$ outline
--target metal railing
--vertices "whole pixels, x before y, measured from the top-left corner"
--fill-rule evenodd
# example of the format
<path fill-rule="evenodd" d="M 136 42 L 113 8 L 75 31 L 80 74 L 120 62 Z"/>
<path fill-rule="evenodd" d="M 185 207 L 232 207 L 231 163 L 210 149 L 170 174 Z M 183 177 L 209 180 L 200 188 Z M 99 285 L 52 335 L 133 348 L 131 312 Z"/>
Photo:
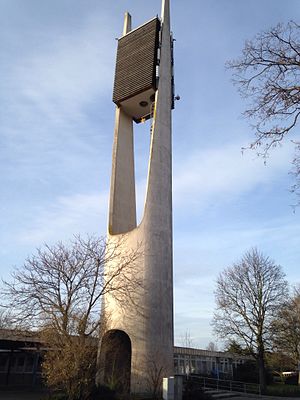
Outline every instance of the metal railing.
<path fill-rule="evenodd" d="M 221 390 L 244 393 L 251 394 L 261 395 L 260 385 L 255 383 L 249 383 L 238 381 L 210 378 L 191 374 L 188 378 L 193 380 L 203 387 L 204 390 L 210 389 Z"/>

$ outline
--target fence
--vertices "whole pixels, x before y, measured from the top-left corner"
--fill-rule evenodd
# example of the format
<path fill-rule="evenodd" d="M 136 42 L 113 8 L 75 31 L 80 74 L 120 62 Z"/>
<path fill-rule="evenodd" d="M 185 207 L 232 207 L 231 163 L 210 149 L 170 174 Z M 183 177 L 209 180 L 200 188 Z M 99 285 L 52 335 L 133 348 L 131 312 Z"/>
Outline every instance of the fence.
<path fill-rule="evenodd" d="M 190 374 L 188 378 L 192 380 L 202 386 L 205 390 L 210 389 L 230 391 L 236 392 L 240 392 L 250 394 L 256 394 L 261 395 L 260 386 L 259 384 L 242 382 L 238 381 L 217 379 Z"/>

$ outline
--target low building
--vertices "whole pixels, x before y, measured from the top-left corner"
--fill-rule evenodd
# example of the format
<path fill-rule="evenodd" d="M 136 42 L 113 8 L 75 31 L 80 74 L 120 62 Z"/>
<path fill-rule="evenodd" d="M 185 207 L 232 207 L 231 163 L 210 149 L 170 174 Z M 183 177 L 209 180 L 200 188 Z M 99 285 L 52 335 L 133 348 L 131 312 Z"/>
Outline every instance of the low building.
<path fill-rule="evenodd" d="M 0 387 L 33 387 L 41 385 L 41 364 L 43 354 L 46 350 L 36 335 L 22 331 L 23 332 L 4 329 L 0 329 Z"/>
<path fill-rule="evenodd" d="M 36 335 L 31 332 L 23 332 L 0 329 L 0 387 L 30 387 L 40 386 L 42 382 L 41 366 L 43 357 L 47 349 Z M 221 378 L 226 377 L 230 378 L 233 374 L 233 368 L 245 362 L 248 358 L 239 356 L 225 352 L 204 350 L 193 348 L 180 347 L 174 346 L 174 374 L 192 374 L 208 375 Z M 94 344 L 97 345 L 97 340 Z"/>
<path fill-rule="evenodd" d="M 174 370 L 175 374 L 191 374 L 189 373 L 204 375 L 210 375 L 218 378 L 225 377 L 232 377 L 234 368 L 243 363 L 250 357 L 241 356 L 226 352 L 205 350 L 194 348 L 178 347 L 174 346 Z"/>

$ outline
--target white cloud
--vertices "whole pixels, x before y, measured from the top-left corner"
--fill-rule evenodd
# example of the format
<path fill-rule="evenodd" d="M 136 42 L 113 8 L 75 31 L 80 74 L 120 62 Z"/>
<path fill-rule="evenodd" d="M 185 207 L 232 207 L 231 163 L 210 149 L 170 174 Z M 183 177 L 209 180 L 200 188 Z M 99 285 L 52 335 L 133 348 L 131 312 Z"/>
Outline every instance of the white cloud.
<path fill-rule="evenodd" d="M 111 64 L 105 56 L 108 50 L 103 40 L 102 46 L 92 38 L 93 32 L 89 31 L 75 37 L 61 38 L 54 48 L 44 54 L 39 54 L 32 58 L 26 61 L 24 65 L 17 67 L 16 71 L 17 78 L 22 84 L 20 90 L 24 100 L 34 103 L 40 112 L 55 119 L 59 119 L 68 117 L 71 118 L 74 112 L 79 112 L 82 106 L 87 102 L 92 101 L 95 95 L 107 90 L 110 86 Z M 66 115 L 67 110 L 70 114 Z"/>
<path fill-rule="evenodd" d="M 214 296 L 215 284 L 218 274 L 237 260 L 251 247 L 256 246 L 277 263 L 281 265 L 287 276 L 288 281 L 292 284 L 299 282 L 299 267 L 298 262 L 300 255 L 300 225 L 298 220 L 292 212 L 287 218 L 275 218 L 258 226 L 257 224 L 251 225 L 251 221 L 245 221 L 240 224 L 236 221 L 227 226 L 209 226 L 199 227 L 198 232 L 180 232 L 175 234 L 174 251 L 174 268 L 175 310 L 176 332 L 182 334 L 187 330 L 191 331 L 196 343 L 203 347 L 213 338 L 209 322 L 212 318 L 215 306 Z"/>
<path fill-rule="evenodd" d="M 300 239 L 300 225 L 292 213 L 289 218 L 275 218 L 271 221 L 265 222 L 258 226 L 252 225 L 250 221 L 241 224 L 237 223 L 221 227 L 216 226 L 199 228 L 198 232 L 192 234 L 189 232 L 176 235 L 174 244 L 175 252 L 175 273 L 176 283 L 180 289 L 187 287 L 195 287 L 205 291 L 213 287 L 215 279 L 220 271 L 227 267 L 242 256 L 245 251 L 256 246 L 277 263 L 281 264 L 288 276 L 294 276 L 298 268 L 296 253 L 300 255 L 299 245 Z"/>
<path fill-rule="evenodd" d="M 241 146 L 237 143 L 218 148 L 192 151 L 186 160 L 176 163 L 174 170 L 174 199 L 175 207 L 196 208 L 205 210 L 205 206 L 209 204 L 213 199 L 215 203 L 228 197 L 241 194 L 246 193 L 254 189 L 259 185 L 270 186 L 280 173 L 287 175 L 289 168 L 289 163 L 292 157 L 293 148 L 289 144 L 281 148 L 277 151 L 273 151 L 272 156 L 268 161 L 266 166 L 261 158 L 256 158 L 254 152 L 246 151 L 243 155 L 241 152 Z"/>
<path fill-rule="evenodd" d="M 66 130 L 70 125 L 75 135 L 74 124 L 80 121 L 88 122 L 86 115 L 86 107 L 97 98 L 110 93 L 113 72 L 114 50 L 111 39 L 113 34 L 106 25 L 102 30 L 100 22 L 93 18 L 87 20 L 84 27 L 55 35 L 51 37 L 52 41 L 46 40 L 44 47 L 31 48 L 27 43 L 27 50 L 21 56 L 15 55 L 9 70 L 5 70 L 6 80 L 2 90 L 2 95 L 6 100 L 4 104 L 6 111 L 6 115 L 2 127 L 3 133 L 10 137 L 17 135 L 24 135 L 24 129 L 29 136 L 38 135 L 39 140 L 45 131 L 53 130 L 53 124 L 60 129 L 60 136 L 66 135 Z"/>
<path fill-rule="evenodd" d="M 108 196 L 106 192 L 101 193 L 83 194 L 77 194 L 70 196 L 58 197 L 53 205 L 45 205 L 31 222 L 31 226 L 22 231 L 17 234 L 16 240 L 22 244 L 31 245 L 35 247 L 45 243 L 55 242 L 59 240 L 69 239 L 73 235 L 78 233 L 83 234 L 87 233 L 91 234 L 106 235 L 106 213 L 108 201 Z"/>
<path fill-rule="evenodd" d="M 195 315 L 191 316 L 186 313 L 187 310 L 183 310 L 179 313 L 175 312 L 175 336 L 174 340 L 176 346 L 186 346 L 185 339 L 186 332 L 190 335 L 191 347 L 206 348 L 209 342 L 213 340 L 212 334 L 212 330 L 210 324 L 211 319 L 206 317 L 202 315 L 200 309 Z"/>

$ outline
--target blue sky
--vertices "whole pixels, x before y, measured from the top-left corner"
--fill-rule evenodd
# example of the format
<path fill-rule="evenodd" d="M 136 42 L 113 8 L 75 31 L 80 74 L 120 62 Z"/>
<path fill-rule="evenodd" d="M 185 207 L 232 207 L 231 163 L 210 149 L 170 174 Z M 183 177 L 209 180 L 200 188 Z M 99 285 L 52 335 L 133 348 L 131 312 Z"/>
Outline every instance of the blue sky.
<path fill-rule="evenodd" d="M 7 279 L 13 266 L 17 266 L 41 244 L 70 239 L 74 233 L 106 233 L 107 210 L 114 120 L 114 106 L 111 100 L 116 46 L 115 38 L 122 33 L 123 15 L 126 10 L 132 12 L 134 28 L 160 12 L 160 0 L 145 1 L 127 0 L 116 2 L 105 0 L 0 0 L 0 103 L 0 166 L 1 170 L 0 231 L 1 276 Z M 293 146 L 288 142 L 272 154 L 266 165 L 251 152 L 241 153 L 241 147 L 246 146 L 253 137 L 249 123 L 240 116 L 246 105 L 230 82 L 231 76 L 224 66 L 227 59 L 239 57 L 245 40 L 251 38 L 259 31 L 292 19 L 299 21 L 299 0 L 194 0 L 186 1 L 172 0 L 172 23 L 175 39 L 175 76 L 176 90 L 181 97 L 173 114 L 174 246 L 175 315 L 175 338 L 178 345 L 188 330 L 195 346 L 206 347 L 209 341 L 216 341 L 211 332 L 210 323 L 214 306 L 214 287 L 218 274 L 254 245 L 258 247 L 282 266 L 292 284 L 299 282 L 300 230 L 299 209 L 294 213 L 290 205 L 296 201 L 289 189 L 293 181 L 290 174 Z M 142 208 L 147 168 L 147 152 L 149 141 L 149 126 L 147 122 L 136 130 L 136 168 L 139 215 Z M 300 137 L 298 127 L 291 138 Z"/>

